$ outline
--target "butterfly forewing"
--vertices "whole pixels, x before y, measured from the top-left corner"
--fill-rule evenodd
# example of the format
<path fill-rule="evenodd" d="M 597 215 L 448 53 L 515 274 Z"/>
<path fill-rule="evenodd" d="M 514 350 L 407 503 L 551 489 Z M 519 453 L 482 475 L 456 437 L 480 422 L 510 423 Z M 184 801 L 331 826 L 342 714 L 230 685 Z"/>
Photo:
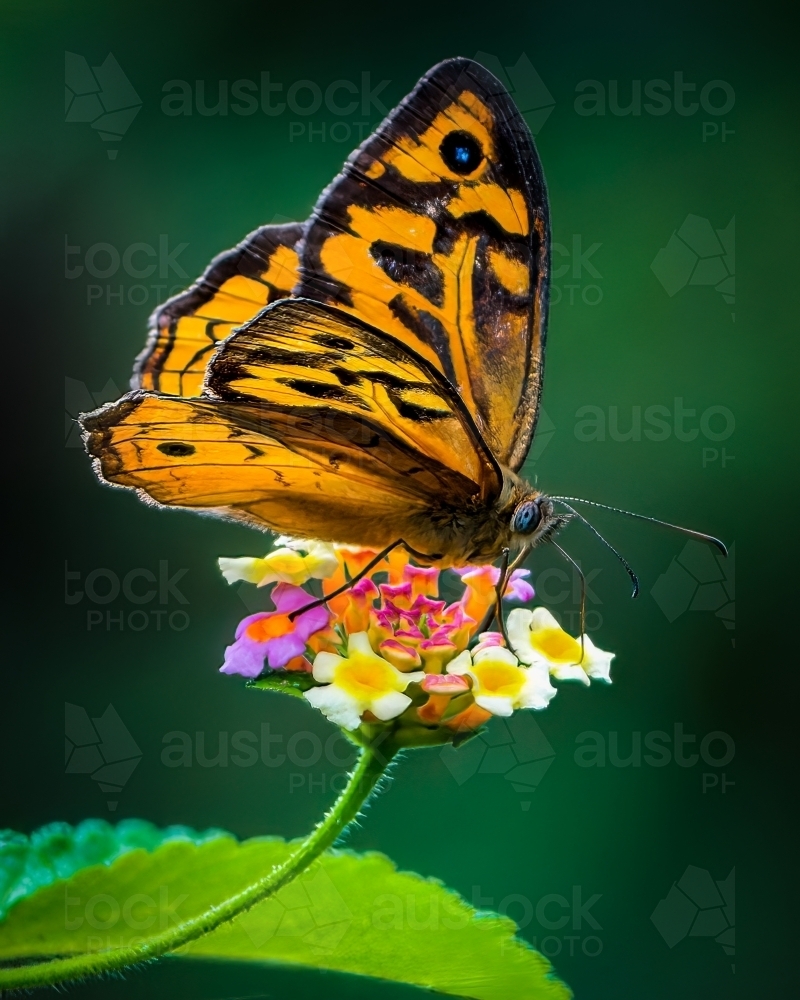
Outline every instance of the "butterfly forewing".
<path fill-rule="evenodd" d="M 543 369 L 549 271 L 549 226 L 546 193 L 539 160 L 527 127 L 501 83 L 476 63 L 462 59 L 445 62 L 432 70 L 364 145 L 352 155 L 343 172 L 322 195 L 301 242 L 301 280 L 295 293 L 334 303 L 398 339 L 436 367 L 455 386 L 490 448 L 501 462 L 516 470 L 523 462 L 535 426 Z"/>
<path fill-rule="evenodd" d="M 131 384 L 133 388 L 141 388 L 184 397 L 200 395 L 206 368 L 215 347 L 236 328 L 252 318 L 269 303 L 288 296 L 297 280 L 299 260 L 295 247 L 302 234 L 302 224 L 265 225 L 252 233 L 236 247 L 215 258 L 200 279 L 187 291 L 169 300 L 152 315 L 147 346 L 137 359 Z"/>

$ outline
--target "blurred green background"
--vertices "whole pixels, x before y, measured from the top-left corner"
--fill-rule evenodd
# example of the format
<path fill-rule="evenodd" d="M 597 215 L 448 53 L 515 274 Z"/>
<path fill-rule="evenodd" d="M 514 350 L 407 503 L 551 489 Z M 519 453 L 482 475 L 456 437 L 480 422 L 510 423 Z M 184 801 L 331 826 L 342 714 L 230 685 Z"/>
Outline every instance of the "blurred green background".
<path fill-rule="evenodd" d="M 466 768 L 438 750 L 409 754 L 348 844 L 385 851 L 401 866 L 441 879 L 479 905 L 507 908 L 581 999 L 791 996 L 780 956 L 792 941 L 787 784 L 794 662 L 779 647 L 790 626 L 795 573 L 781 567 L 785 515 L 795 487 L 789 393 L 796 377 L 795 250 L 797 89 L 790 75 L 789 35 L 767 9 L 716 3 L 432 4 L 413 1 L 394 5 L 162 4 L 5 4 L 2 17 L 3 227 L 7 497 L 17 508 L 7 516 L 2 824 L 25 832 L 54 819 L 145 817 L 161 825 L 223 826 L 238 835 L 303 835 L 331 802 L 341 768 L 322 751 L 332 729 L 319 714 L 293 700 L 247 692 L 239 680 L 217 674 L 223 648 L 249 606 L 216 570 L 217 555 L 263 554 L 267 542 L 254 532 L 185 513 L 156 513 L 125 493 L 100 488 L 73 434 L 74 413 L 123 391 L 157 297 L 190 283 L 213 256 L 263 222 L 303 219 L 359 138 L 443 57 L 486 53 L 507 70 L 518 103 L 534 126 L 550 192 L 557 266 L 541 430 L 528 470 L 545 489 L 615 504 L 715 533 L 737 548 L 746 604 L 733 629 L 731 572 L 679 536 L 600 513 L 594 520 L 640 572 L 643 595 L 631 603 L 624 571 L 580 526 L 569 527 L 563 542 L 590 575 L 590 628 L 597 644 L 617 652 L 613 687 L 564 687 L 526 736 L 492 726 L 482 760 Z M 120 980 L 74 987 L 75 997 L 407 997 L 419 991 L 313 973 L 167 963 Z M 87 774 L 64 773 L 64 703 L 99 717 L 112 704 L 142 754 L 120 795 L 103 794 Z M 61 102 L 66 51 L 99 67 L 111 52 L 135 91 L 121 102 L 139 110 L 120 140 L 104 142 L 88 122 L 67 122 Z M 251 113 L 198 113 L 218 104 L 219 81 L 259 80 L 263 71 L 306 107 L 313 92 L 291 84 L 368 80 L 377 102 L 349 114 Z M 661 908 L 663 934 L 650 917 L 679 881 L 690 898 L 706 880 L 725 880 L 736 867 L 744 917 L 736 956 L 710 937 L 687 935 L 676 909 Z M 200 766 L 218 753 L 219 732 L 262 731 L 282 737 L 283 764 L 248 766 Z M 163 562 L 178 588 L 145 604 L 91 600 L 138 567 L 157 574 Z M 576 594 L 554 552 L 541 551 L 531 563 L 540 598 L 569 623 Z M 515 742 L 534 741 L 550 764 L 536 787 L 520 792 L 505 777 Z M 665 732 L 668 760 L 621 765 L 635 740 Z M 195 755 L 190 767 L 165 767 L 161 753 L 174 732 L 188 733 Z M 186 80 L 193 114 L 165 115 L 163 87 Z M 606 749 L 604 766 L 580 766 L 587 731 Z M 682 752 L 729 760 L 675 759 L 675 728 L 690 737 Z M 743 278 L 733 300 L 733 218 Z M 587 914 L 570 904 L 598 895 Z"/>

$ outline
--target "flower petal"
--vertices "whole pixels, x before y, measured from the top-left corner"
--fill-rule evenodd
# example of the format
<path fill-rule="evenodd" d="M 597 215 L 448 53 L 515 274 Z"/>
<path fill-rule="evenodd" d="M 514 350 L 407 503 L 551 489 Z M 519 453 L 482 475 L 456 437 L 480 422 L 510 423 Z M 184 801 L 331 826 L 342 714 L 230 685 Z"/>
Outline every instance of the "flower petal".
<path fill-rule="evenodd" d="M 329 685 L 313 688 L 304 692 L 304 696 L 312 706 L 318 709 L 333 723 L 345 729 L 352 730 L 357 729 L 360 724 L 360 707 L 355 699 L 334 685 Z"/>
<path fill-rule="evenodd" d="M 530 630 L 535 631 L 542 629 L 561 629 L 561 625 L 547 608 L 539 606 L 533 610 L 530 625 Z"/>
<path fill-rule="evenodd" d="M 257 584 L 264 574 L 264 560 L 252 557 L 219 557 L 218 562 L 220 570 L 227 583 L 231 584 L 241 581 Z"/>
<path fill-rule="evenodd" d="M 514 707 L 511 697 L 491 695 L 477 695 L 475 698 L 475 704 L 496 716 L 509 717 L 513 715 Z"/>
<path fill-rule="evenodd" d="M 526 680 L 518 700 L 518 708 L 541 710 L 547 708 L 548 704 L 557 693 L 557 689 L 551 684 L 549 672 L 546 666 L 534 666 L 525 670 Z"/>
<path fill-rule="evenodd" d="M 611 662 L 614 658 L 615 654 L 604 651 L 596 647 L 588 635 L 584 635 L 584 660 L 582 665 L 589 678 L 611 683 L 610 672 Z"/>
<path fill-rule="evenodd" d="M 385 694 L 373 700 L 370 705 L 370 710 L 380 721 L 387 721 L 400 715 L 411 703 L 411 698 L 399 692 L 393 691 Z"/>
<path fill-rule="evenodd" d="M 343 658 L 337 654 L 323 651 L 318 653 L 314 660 L 313 669 L 313 675 L 316 680 L 322 683 L 329 683 L 333 681 L 336 669 L 343 661 Z"/>
<path fill-rule="evenodd" d="M 590 679 L 582 665 L 558 665 L 553 667 L 552 666 L 550 671 L 555 678 L 562 681 L 577 681 L 587 686 L 590 686 Z"/>
<path fill-rule="evenodd" d="M 375 655 L 366 632 L 358 632 L 349 636 L 348 641 L 348 652 L 357 652 L 369 655 Z"/>
<path fill-rule="evenodd" d="M 510 666 L 518 667 L 518 659 L 510 649 L 495 645 L 491 645 L 479 649 L 473 650 L 472 658 L 475 665 L 488 661 L 497 662 Z"/>
<path fill-rule="evenodd" d="M 457 675 L 462 675 L 467 674 L 471 670 L 472 664 L 471 653 L 467 650 L 465 650 L 447 664 L 447 673 Z"/>
<path fill-rule="evenodd" d="M 277 584 L 270 596 L 277 610 L 284 614 L 292 612 L 314 602 L 315 598 L 300 587 L 285 582 Z"/>

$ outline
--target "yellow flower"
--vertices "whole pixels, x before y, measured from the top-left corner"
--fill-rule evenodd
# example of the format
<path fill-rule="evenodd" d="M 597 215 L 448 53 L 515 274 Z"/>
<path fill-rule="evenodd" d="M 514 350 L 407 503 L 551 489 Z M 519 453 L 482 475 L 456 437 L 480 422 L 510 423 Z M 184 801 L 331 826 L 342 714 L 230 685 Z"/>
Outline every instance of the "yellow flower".
<path fill-rule="evenodd" d="M 220 570 L 229 584 L 242 580 L 262 586 L 274 583 L 287 583 L 299 587 L 311 579 L 327 579 L 339 566 L 333 546 L 313 539 L 294 539 L 281 535 L 276 541 L 277 548 L 263 558 L 242 557 L 238 558 L 219 557 Z"/>
<path fill-rule="evenodd" d="M 473 679 L 472 691 L 476 705 L 493 715 L 509 717 L 514 710 L 523 708 L 544 709 L 557 691 L 550 683 L 547 669 L 538 666 L 522 667 L 510 649 L 493 644 L 471 653 L 465 650 L 447 665 L 447 674 L 467 675 Z"/>
<path fill-rule="evenodd" d="M 318 652 L 313 665 L 313 677 L 323 685 L 304 692 L 304 697 L 333 723 L 351 731 L 359 727 L 363 713 L 368 711 L 380 721 L 387 721 L 400 715 L 412 702 L 404 692 L 409 683 L 422 681 L 424 672 L 402 672 L 372 650 L 366 631 L 349 635 L 347 657 L 327 652 Z"/>
<path fill-rule="evenodd" d="M 550 612 L 542 606 L 534 610 L 516 609 L 508 615 L 507 628 L 510 645 L 521 661 L 532 666 L 544 667 L 558 680 L 577 680 L 587 686 L 592 678 L 611 683 L 610 666 L 615 654 L 604 651 L 596 647 L 588 635 L 583 635 L 583 652 L 581 648 L 581 641 L 564 631 Z"/>

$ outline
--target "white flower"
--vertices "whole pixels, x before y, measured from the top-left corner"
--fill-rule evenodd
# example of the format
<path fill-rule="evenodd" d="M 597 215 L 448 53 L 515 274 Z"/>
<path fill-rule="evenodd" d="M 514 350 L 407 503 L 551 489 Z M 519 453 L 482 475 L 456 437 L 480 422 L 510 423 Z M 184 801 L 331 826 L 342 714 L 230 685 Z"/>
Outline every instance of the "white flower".
<path fill-rule="evenodd" d="M 508 614 L 507 629 L 510 645 L 521 661 L 532 666 L 545 667 L 558 680 L 577 680 L 587 686 L 592 678 L 611 683 L 610 666 L 615 654 L 604 651 L 596 647 L 588 635 L 583 635 L 583 651 L 580 641 L 562 629 L 552 614 L 545 607 L 538 607 L 532 611 L 527 609 L 515 609 Z"/>
<path fill-rule="evenodd" d="M 348 652 L 346 657 L 327 652 L 319 652 L 314 660 L 313 677 L 324 685 L 304 692 L 304 697 L 333 723 L 350 730 L 358 728 L 363 713 L 368 710 L 381 721 L 387 721 L 400 715 L 411 703 L 411 699 L 403 693 L 410 682 L 420 682 L 425 675 L 421 671 L 403 673 L 372 650 L 366 631 L 350 634 L 348 641 Z"/>
<path fill-rule="evenodd" d="M 478 650 L 473 654 L 466 650 L 453 659 L 447 666 L 448 674 L 469 675 L 473 682 L 473 696 L 477 705 L 494 715 L 507 717 L 512 715 L 514 710 L 522 708 L 545 709 L 556 693 L 556 689 L 551 685 L 547 669 L 537 665 L 523 668 L 509 649 L 498 646 L 489 646 Z"/>
<path fill-rule="evenodd" d="M 277 582 L 287 583 L 297 586 L 303 585 L 310 579 L 328 579 L 338 567 L 338 560 L 332 546 L 326 543 L 309 539 L 294 539 L 281 535 L 276 541 L 276 548 L 263 558 L 243 557 L 235 558 L 219 557 L 220 570 L 229 584 L 242 580 L 262 586 Z M 301 554 L 302 550 L 306 551 L 305 555 Z"/>

